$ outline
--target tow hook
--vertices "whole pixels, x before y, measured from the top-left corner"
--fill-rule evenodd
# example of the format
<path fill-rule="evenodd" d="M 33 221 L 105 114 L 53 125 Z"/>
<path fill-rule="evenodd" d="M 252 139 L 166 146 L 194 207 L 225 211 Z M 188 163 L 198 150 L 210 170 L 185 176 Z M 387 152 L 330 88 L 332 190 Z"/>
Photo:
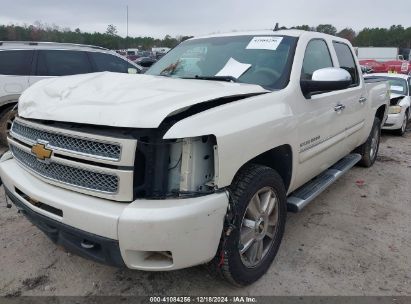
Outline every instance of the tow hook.
<path fill-rule="evenodd" d="M 81 243 L 81 247 L 85 249 L 93 249 L 95 246 L 95 244 L 87 240 L 83 240 Z"/>

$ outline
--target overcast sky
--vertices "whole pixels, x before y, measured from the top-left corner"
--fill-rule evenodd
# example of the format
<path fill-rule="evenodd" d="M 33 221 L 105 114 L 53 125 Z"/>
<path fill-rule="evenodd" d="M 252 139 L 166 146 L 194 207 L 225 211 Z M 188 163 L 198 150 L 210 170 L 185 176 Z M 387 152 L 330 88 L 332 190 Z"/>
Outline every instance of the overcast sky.
<path fill-rule="evenodd" d="M 129 5 L 129 36 L 150 36 L 163 38 L 167 33 L 173 36 L 180 35 L 197 35 L 238 30 L 270 29 L 274 27 L 275 22 L 288 26 L 306 24 L 313 26 L 324 23 L 334 24 L 338 28 L 351 27 L 357 30 L 367 27 L 387 27 L 393 24 L 400 24 L 406 27 L 411 26 L 411 0 L 397 0 L 393 2 L 385 0 L 285 0 L 208 0 L 204 1 L 188 0 L 147 0 L 141 1 L 121 0 L 0 0 L 0 24 L 32 24 L 36 21 L 74 29 L 78 27 L 83 31 L 94 31 L 105 32 L 108 24 L 115 24 L 121 37 L 126 35 L 126 6 Z"/>

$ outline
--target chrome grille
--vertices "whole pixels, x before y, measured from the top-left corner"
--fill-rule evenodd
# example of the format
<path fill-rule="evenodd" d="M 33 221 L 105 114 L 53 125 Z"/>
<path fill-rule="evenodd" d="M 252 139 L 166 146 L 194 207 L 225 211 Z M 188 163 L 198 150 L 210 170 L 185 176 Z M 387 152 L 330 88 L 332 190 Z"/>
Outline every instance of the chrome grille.
<path fill-rule="evenodd" d="M 119 179 L 116 175 L 111 175 L 68 166 L 54 162 L 48 164 L 40 161 L 33 155 L 22 150 L 22 149 L 10 144 L 10 148 L 13 155 L 17 160 L 29 169 L 42 176 L 42 177 L 89 190 L 98 191 L 109 193 L 118 193 Z"/>
<path fill-rule="evenodd" d="M 13 124 L 11 132 L 15 135 L 28 139 L 34 142 L 41 140 L 48 142 L 49 146 L 75 152 L 116 160 L 120 160 L 121 156 L 121 146 L 117 144 L 106 143 L 89 140 L 65 135 L 51 132 L 30 127 L 15 121 Z"/>

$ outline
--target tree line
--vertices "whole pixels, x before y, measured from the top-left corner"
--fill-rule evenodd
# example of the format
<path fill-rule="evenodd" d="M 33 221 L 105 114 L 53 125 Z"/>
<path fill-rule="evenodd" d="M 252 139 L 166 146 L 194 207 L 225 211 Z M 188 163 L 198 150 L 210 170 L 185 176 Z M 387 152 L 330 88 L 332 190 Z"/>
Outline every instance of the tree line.
<path fill-rule="evenodd" d="M 74 30 L 53 25 L 48 25 L 40 22 L 36 22 L 32 25 L 0 25 L 0 41 L 46 41 L 66 43 L 73 43 L 94 45 L 112 49 L 140 48 L 145 49 L 150 49 L 153 47 L 168 47 L 172 48 L 182 41 L 192 37 L 190 36 L 182 36 L 172 37 L 168 34 L 162 39 L 157 39 L 149 36 L 141 37 L 122 37 L 118 35 L 117 28 L 113 25 L 108 25 L 107 29 L 105 33 L 93 32 L 95 33 L 83 32 L 78 28 Z M 290 28 L 311 31 L 316 31 L 329 34 L 334 35 L 348 39 L 353 45 L 361 47 L 363 46 L 411 48 L 411 27 L 405 28 L 400 25 L 393 25 L 388 28 L 365 28 L 358 32 L 355 31 L 351 28 L 345 28 L 339 31 L 336 27 L 330 24 L 322 24 L 315 27 L 307 25 L 301 25 Z M 285 27 L 279 27 L 279 29 L 288 29 Z"/>
<path fill-rule="evenodd" d="M 191 37 L 180 36 L 174 37 L 167 35 L 162 39 L 157 39 L 149 36 L 143 37 L 122 37 L 117 34 L 117 28 L 113 25 L 108 25 L 106 33 L 93 32 L 95 33 L 84 32 L 77 28 L 74 30 L 67 28 L 63 28 L 56 25 L 48 25 L 37 22 L 32 25 L 0 25 L 0 41 L 43 41 L 65 43 L 72 43 L 92 45 L 104 47 L 110 49 L 140 48 L 149 50 L 153 47 L 168 47 L 172 48 L 182 41 Z"/>
<path fill-rule="evenodd" d="M 316 27 L 311 27 L 307 25 L 292 27 L 292 28 L 325 33 L 341 37 L 350 41 L 354 46 L 363 47 L 388 47 L 411 48 L 411 27 L 405 28 L 401 25 L 393 25 L 388 28 L 365 28 L 357 33 L 351 28 L 345 28 L 339 31 L 332 24 L 323 24 Z"/>

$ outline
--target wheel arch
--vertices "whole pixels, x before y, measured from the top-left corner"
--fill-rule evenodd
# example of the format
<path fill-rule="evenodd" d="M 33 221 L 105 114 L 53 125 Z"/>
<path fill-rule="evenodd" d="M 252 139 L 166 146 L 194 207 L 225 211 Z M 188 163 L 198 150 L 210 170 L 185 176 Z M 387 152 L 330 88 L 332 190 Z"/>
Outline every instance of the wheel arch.
<path fill-rule="evenodd" d="M 384 118 L 387 110 L 387 106 L 385 105 L 381 105 L 377 110 L 375 116 L 376 117 L 380 119 L 381 124 L 384 124 Z"/>
<path fill-rule="evenodd" d="M 14 105 L 18 103 L 18 98 L 19 100 L 20 95 L 16 94 L 14 95 L 10 95 L 1 97 L 0 100 L 0 114 L 2 114 L 6 108 L 11 107 L 9 106 Z"/>
<path fill-rule="evenodd" d="M 250 160 L 241 167 L 236 174 L 245 166 L 251 164 L 256 164 L 266 166 L 271 168 L 275 170 L 281 177 L 284 183 L 286 191 L 288 191 L 291 181 L 292 177 L 293 163 L 293 155 L 291 146 L 287 144 L 278 146 L 263 153 L 257 156 Z"/>

